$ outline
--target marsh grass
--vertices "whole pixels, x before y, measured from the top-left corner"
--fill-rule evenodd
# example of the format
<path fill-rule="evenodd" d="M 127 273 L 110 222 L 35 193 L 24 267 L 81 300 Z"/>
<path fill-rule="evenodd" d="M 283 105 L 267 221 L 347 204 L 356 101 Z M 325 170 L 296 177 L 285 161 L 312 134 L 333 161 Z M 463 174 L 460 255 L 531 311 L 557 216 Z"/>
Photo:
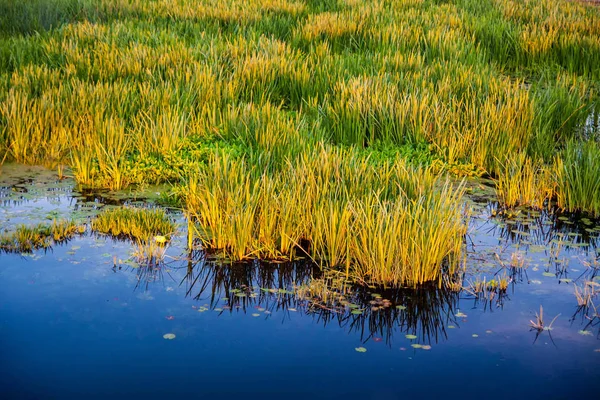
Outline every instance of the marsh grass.
<path fill-rule="evenodd" d="M 503 206 L 510 208 L 518 206 L 528 206 L 537 209 L 541 209 L 549 206 L 549 202 L 555 195 L 555 184 L 552 174 L 552 168 L 540 162 L 534 162 L 526 154 L 522 153 L 520 155 L 507 157 L 506 158 L 499 173 L 499 177 L 495 181 L 496 185 L 495 188 L 498 199 Z"/>
<path fill-rule="evenodd" d="M 155 240 L 155 237 L 161 235 L 166 237 L 167 239 L 176 232 L 176 225 L 164 210 L 157 208 L 153 209 L 147 208 L 119 207 L 105 210 L 92 220 L 91 225 L 92 231 L 112 235 L 118 237 L 125 237 L 138 240 L 145 245 Z"/>
<path fill-rule="evenodd" d="M 291 260 L 299 253 L 367 280 L 412 285 L 439 278 L 441 271 L 457 271 L 465 219 L 460 206 L 461 193 L 436 172 L 496 176 L 502 207 L 524 206 L 543 207 L 548 197 L 555 196 L 561 208 L 599 214 L 597 144 L 584 144 L 576 132 L 598 100 L 600 72 L 600 10 L 576 2 L 487 0 L 427 1 L 314 1 L 272 0 L 182 1 L 32 0 L 23 5 L 0 0 L 0 87 L 0 159 L 70 169 L 79 185 L 117 190 L 136 184 L 176 183 L 190 221 L 188 246 L 192 251 L 195 241 L 234 260 L 258 258 Z M 115 221 L 101 229 L 149 241 L 153 233 L 132 232 Z"/>
<path fill-rule="evenodd" d="M 208 164 L 208 171 L 197 175 L 183 188 L 186 206 L 197 224 L 194 228 L 197 236 L 208 250 L 222 251 L 231 260 L 241 260 L 249 258 L 292 259 L 298 251 L 309 255 L 323 265 L 343 268 L 348 274 L 366 281 L 395 285 L 415 285 L 429 281 L 440 281 L 443 267 L 453 274 L 459 268 L 466 226 L 461 199 L 464 190 L 461 185 L 455 186 L 429 169 L 408 167 L 401 161 L 377 167 L 347 151 L 340 151 L 334 148 L 323 148 L 290 163 L 280 174 L 273 176 L 258 171 L 243 160 L 234 160 L 218 152 Z"/>
<path fill-rule="evenodd" d="M 563 152 L 556 158 L 555 165 L 555 169 L 556 179 L 558 183 L 557 188 L 557 200 L 559 207 L 569 211 L 586 211 L 596 216 L 600 215 L 600 144 L 594 141 L 578 142 L 571 140 L 567 144 Z"/>
<path fill-rule="evenodd" d="M 51 225 L 43 223 L 31 226 L 29 225 L 20 225 L 16 227 L 15 231 L 4 233 L 0 236 L 0 249 L 9 252 L 29 252 L 39 249 L 45 249 L 52 246 L 53 243 L 59 243 L 72 238 L 77 234 L 81 234 L 85 232 L 85 225 L 79 225 L 71 220 L 54 220 Z"/>

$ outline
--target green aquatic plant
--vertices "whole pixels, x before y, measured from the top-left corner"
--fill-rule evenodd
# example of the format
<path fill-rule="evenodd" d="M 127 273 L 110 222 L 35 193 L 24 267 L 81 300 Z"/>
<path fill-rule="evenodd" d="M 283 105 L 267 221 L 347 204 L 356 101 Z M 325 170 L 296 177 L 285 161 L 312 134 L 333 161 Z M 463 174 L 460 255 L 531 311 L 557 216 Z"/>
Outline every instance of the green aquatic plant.
<path fill-rule="evenodd" d="M 138 240 L 145 244 L 151 243 L 155 236 L 161 235 L 166 237 L 167 239 L 176 232 L 176 225 L 166 212 L 162 209 L 123 207 L 118 207 L 105 210 L 92 220 L 91 227 L 93 231 L 108 234 L 115 236 L 122 236 Z"/>
<path fill-rule="evenodd" d="M 554 196 L 556 184 L 552 178 L 551 169 L 539 162 L 535 162 L 525 154 L 523 153 L 516 155 L 508 155 L 499 172 L 499 177 L 495 181 L 496 185 L 495 187 L 497 196 L 499 201 L 504 207 L 527 206 L 540 209 L 546 207 Z"/>
<path fill-rule="evenodd" d="M 351 151 L 323 148 L 301 157 L 276 175 L 260 173 L 244 160 L 239 161 L 219 153 L 208 163 L 209 170 L 194 177 L 183 190 L 186 207 L 195 221 L 195 234 L 209 251 L 220 251 L 233 260 L 252 258 L 293 258 L 297 251 L 307 254 L 323 265 L 343 268 L 349 276 L 378 283 L 396 285 L 415 285 L 429 281 L 441 281 L 443 267 L 453 274 L 459 270 L 466 226 L 461 200 L 464 188 L 453 184 L 426 168 L 409 167 L 402 160 L 376 168 L 365 159 L 355 156 Z"/>
<path fill-rule="evenodd" d="M 564 150 L 560 155 L 556 157 L 555 166 L 556 179 L 558 183 L 557 188 L 557 200 L 559 207 L 569 211 L 585 211 L 597 216 L 600 215 L 600 145 L 598 142 L 591 140 L 584 142 L 579 142 L 572 140 L 567 143 Z"/>
<path fill-rule="evenodd" d="M 18 225 L 14 231 L 3 233 L 0 237 L 0 249 L 10 252 L 30 252 L 34 250 L 48 248 L 54 243 L 62 242 L 71 238 L 77 234 L 85 233 L 85 225 L 79 225 L 71 220 L 55 220 L 51 224 L 41 223 L 32 226 L 28 225 Z"/>

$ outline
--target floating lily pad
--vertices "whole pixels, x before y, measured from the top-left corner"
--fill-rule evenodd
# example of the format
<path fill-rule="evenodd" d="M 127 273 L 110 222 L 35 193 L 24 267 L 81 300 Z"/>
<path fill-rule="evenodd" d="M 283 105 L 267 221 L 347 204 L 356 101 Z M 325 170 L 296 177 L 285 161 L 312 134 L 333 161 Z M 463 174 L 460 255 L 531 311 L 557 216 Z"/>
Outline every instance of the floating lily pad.
<path fill-rule="evenodd" d="M 417 338 L 417 336 L 415 335 L 410 334 L 406 334 L 405 337 L 410 340 L 418 339 Z"/>
<path fill-rule="evenodd" d="M 420 347 L 424 350 L 431 350 L 431 346 L 429 345 L 423 345 Z"/>
<path fill-rule="evenodd" d="M 592 334 L 592 332 L 588 330 L 580 330 L 577 332 L 581 335 L 587 336 L 591 336 Z"/>
<path fill-rule="evenodd" d="M 545 272 L 541 275 L 548 277 L 556 277 L 556 274 L 549 272 Z"/>
<path fill-rule="evenodd" d="M 355 348 L 355 351 L 358 352 L 363 353 L 367 352 L 367 349 L 363 347 L 359 347 Z"/>
<path fill-rule="evenodd" d="M 530 283 L 535 284 L 541 284 L 543 283 L 539 280 L 531 280 Z"/>
<path fill-rule="evenodd" d="M 176 335 L 172 333 L 168 333 L 163 335 L 163 338 L 168 340 L 172 340 L 176 338 Z"/>
<path fill-rule="evenodd" d="M 355 309 L 350 312 L 353 314 L 358 315 L 363 314 L 363 311 L 358 309 Z"/>
<path fill-rule="evenodd" d="M 407 307 L 403 305 L 398 305 L 397 304 L 396 309 L 403 311 L 401 310 L 406 310 Z"/>
<path fill-rule="evenodd" d="M 453 325 L 448 325 L 448 328 L 450 329 L 454 329 L 457 328 Z"/>
<path fill-rule="evenodd" d="M 572 279 L 566 278 L 563 278 L 559 279 L 559 282 L 565 283 L 569 283 L 572 282 Z"/>
<path fill-rule="evenodd" d="M 467 315 L 459 311 L 457 314 L 454 315 L 458 318 L 466 318 L 467 316 Z"/>
<path fill-rule="evenodd" d="M 240 297 L 246 297 L 246 294 L 241 292 L 237 292 L 236 291 L 235 296 Z"/>
<path fill-rule="evenodd" d="M 474 338 L 478 338 L 480 336 L 477 334 L 472 334 L 473 339 Z"/>
<path fill-rule="evenodd" d="M 416 348 L 414 349 L 422 348 L 422 345 L 420 344 L 411 344 L 411 347 Z"/>
<path fill-rule="evenodd" d="M 288 310 L 293 312 L 297 312 L 297 309 L 295 308 L 288 308 Z"/>
<path fill-rule="evenodd" d="M 258 313 L 253 313 L 252 316 L 254 317 L 258 317 L 261 315 Z"/>

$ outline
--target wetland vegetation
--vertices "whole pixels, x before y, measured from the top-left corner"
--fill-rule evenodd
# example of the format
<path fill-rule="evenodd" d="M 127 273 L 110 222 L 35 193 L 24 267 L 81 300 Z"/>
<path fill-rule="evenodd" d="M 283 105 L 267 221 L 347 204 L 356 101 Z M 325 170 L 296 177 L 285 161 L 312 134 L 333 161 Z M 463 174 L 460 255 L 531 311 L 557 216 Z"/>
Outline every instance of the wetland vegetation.
<path fill-rule="evenodd" d="M 460 378 L 455 370 L 473 370 L 472 389 L 500 399 L 506 392 L 490 390 L 490 378 L 500 371 L 513 379 L 520 396 L 573 398 L 598 391 L 600 260 L 600 7 L 589 2 L 557 0 L 35 0 L 22 2 L 0 0 L 0 304 L 0 386 L 8 388 L 9 397 L 117 398 L 151 388 L 157 396 L 180 397 L 193 393 L 215 397 L 281 393 L 329 398 L 400 394 L 393 381 L 405 388 L 401 394 L 420 398 L 434 375 L 441 389 L 431 388 L 430 397 L 441 398 Z M 305 378 L 307 364 L 316 375 L 297 383 L 265 380 L 266 365 Z M 75 382 L 50 373 L 46 360 L 54 360 Z M 175 388 L 151 378 L 158 367 Z M 114 385 L 135 370 L 136 384 Z M 555 378 L 567 374 L 572 385 L 562 388 Z M 348 394 L 330 384 L 344 379 Z M 239 386 L 224 380 L 234 372 Z M 40 377 L 39 387 L 27 383 Z"/>
<path fill-rule="evenodd" d="M 174 185 L 169 198 L 185 207 L 190 229 L 208 251 L 222 251 L 229 259 L 292 259 L 299 250 L 322 264 L 341 267 L 360 281 L 411 286 L 430 281 L 441 282 L 442 269 L 455 273 L 461 259 L 466 220 L 461 208 L 463 189 L 447 177 L 488 175 L 494 179 L 501 207 L 529 206 L 600 215 L 600 148 L 598 137 L 600 62 L 600 11 L 592 5 L 567 1 L 491 0 L 265 1 L 143 1 L 35 0 L 23 5 L 3 0 L 0 35 L 0 159 L 55 168 L 60 176 L 71 175 L 81 186 L 112 190 L 166 182 Z"/>

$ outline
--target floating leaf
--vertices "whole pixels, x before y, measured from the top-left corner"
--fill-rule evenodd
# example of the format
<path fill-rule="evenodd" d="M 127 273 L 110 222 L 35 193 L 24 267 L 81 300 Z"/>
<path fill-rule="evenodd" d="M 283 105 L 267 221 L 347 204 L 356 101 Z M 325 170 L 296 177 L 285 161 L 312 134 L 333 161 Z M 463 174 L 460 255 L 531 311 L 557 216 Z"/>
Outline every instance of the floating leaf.
<path fill-rule="evenodd" d="M 479 337 L 479 335 L 477 334 L 472 334 L 472 337 L 475 338 Z"/>
<path fill-rule="evenodd" d="M 454 315 L 458 318 L 466 318 L 467 316 L 467 315 L 459 311 L 457 314 Z"/>
<path fill-rule="evenodd" d="M 297 309 L 295 308 L 288 308 L 288 310 L 293 312 L 297 312 Z"/>
<path fill-rule="evenodd" d="M 350 312 L 353 314 L 358 315 L 363 314 L 363 311 L 358 309 L 355 309 Z"/>
<path fill-rule="evenodd" d="M 563 278 L 559 279 L 559 282 L 565 283 L 569 283 L 572 282 L 572 279 L 566 278 Z"/>
<path fill-rule="evenodd" d="M 592 334 L 592 332 L 588 330 L 579 330 L 578 333 L 585 336 L 591 336 Z"/>
<path fill-rule="evenodd" d="M 530 283 L 535 284 L 541 284 L 543 283 L 539 280 L 531 280 Z"/>
<path fill-rule="evenodd" d="M 355 351 L 358 352 L 363 353 L 367 352 L 367 349 L 363 347 L 359 347 L 355 348 Z"/>
<path fill-rule="evenodd" d="M 246 294 L 241 292 L 237 292 L 236 291 L 235 296 L 240 297 L 246 297 Z"/>
<path fill-rule="evenodd" d="M 544 271 L 543 276 L 550 277 L 555 277 L 556 275 L 556 274 L 549 272 L 545 272 Z"/>
<path fill-rule="evenodd" d="M 214 311 L 218 312 L 222 312 L 224 310 L 221 308 L 215 308 Z"/>
<path fill-rule="evenodd" d="M 420 347 L 424 350 L 430 350 L 431 348 L 431 346 L 429 345 L 424 345 Z"/>
<path fill-rule="evenodd" d="M 448 328 L 450 329 L 454 329 L 457 328 L 453 325 L 448 325 Z"/>
<path fill-rule="evenodd" d="M 486 330 L 486 333 L 489 334 L 494 333 L 490 330 Z"/>
<path fill-rule="evenodd" d="M 405 337 L 410 340 L 418 339 L 417 338 L 417 336 L 415 335 L 410 334 L 406 334 Z"/>
<path fill-rule="evenodd" d="M 254 317 L 258 317 L 261 315 L 258 313 L 253 313 L 252 316 Z"/>
<path fill-rule="evenodd" d="M 395 307 L 397 308 L 395 309 L 402 310 L 400 311 L 405 310 L 406 310 L 407 307 L 403 305 L 399 305 Z"/>
<path fill-rule="evenodd" d="M 175 339 L 176 335 L 172 333 L 166 333 L 168 334 L 164 334 L 163 337 L 164 339 L 171 340 Z"/>
<path fill-rule="evenodd" d="M 411 344 L 411 347 L 416 348 L 414 349 L 422 348 L 422 345 L 420 344 Z"/>

